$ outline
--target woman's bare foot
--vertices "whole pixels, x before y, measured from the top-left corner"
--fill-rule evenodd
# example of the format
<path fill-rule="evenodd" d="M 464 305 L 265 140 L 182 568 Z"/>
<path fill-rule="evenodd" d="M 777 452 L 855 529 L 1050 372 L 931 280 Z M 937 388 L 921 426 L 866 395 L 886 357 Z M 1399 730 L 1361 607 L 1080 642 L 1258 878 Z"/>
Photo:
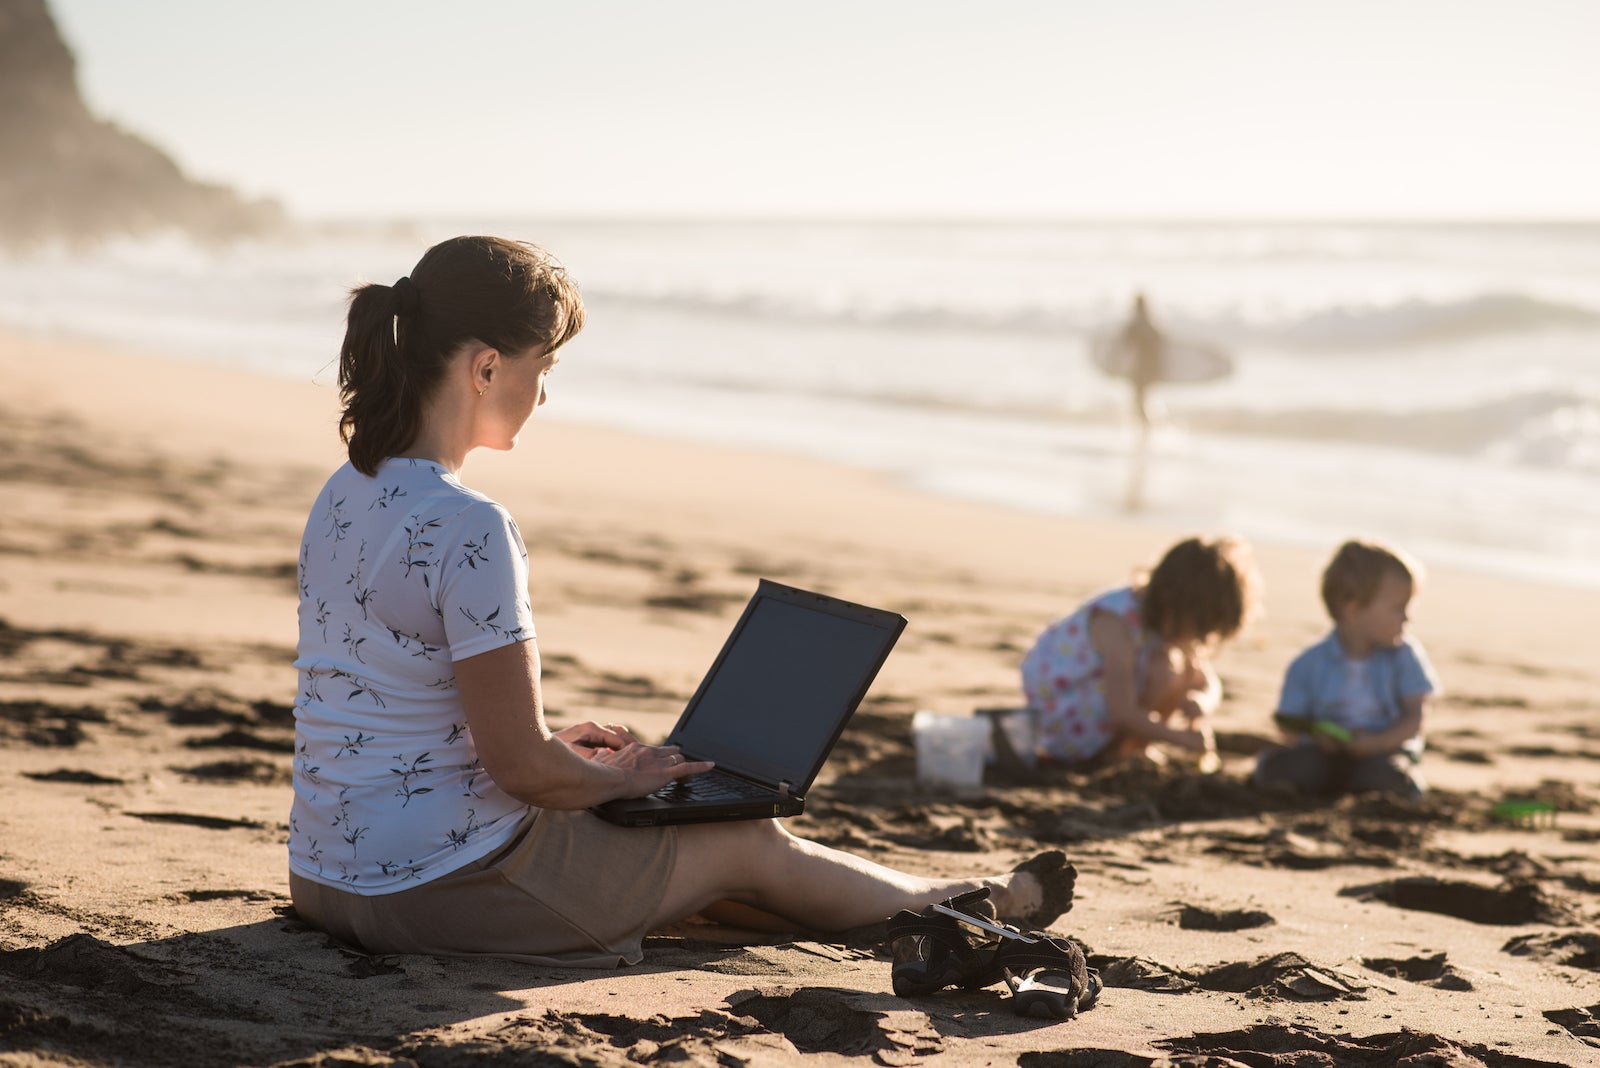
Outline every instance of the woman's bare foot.
<path fill-rule="evenodd" d="M 1017 923 L 1025 929 L 1042 929 L 1071 909 L 1077 872 L 1060 850 L 1047 850 L 1023 862 L 1010 872 L 984 882 L 991 888 L 991 899 L 999 916 L 1004 920 Z"/>

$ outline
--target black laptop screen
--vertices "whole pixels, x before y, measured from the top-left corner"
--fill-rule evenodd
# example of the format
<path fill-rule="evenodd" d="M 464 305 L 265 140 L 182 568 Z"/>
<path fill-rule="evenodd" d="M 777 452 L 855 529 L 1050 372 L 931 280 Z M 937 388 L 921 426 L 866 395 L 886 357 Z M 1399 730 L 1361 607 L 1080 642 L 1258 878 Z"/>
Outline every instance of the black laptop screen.
<path fill-rule="evenodd" d="M 672 740 L 696 758 L 708 759 L 771 784 L 788 780 L 798 789 L 806 789 L 839 730 L 853 711 L 899 633 L 894 629 L 765 596 L 757 599 L 705 682 Z"/>

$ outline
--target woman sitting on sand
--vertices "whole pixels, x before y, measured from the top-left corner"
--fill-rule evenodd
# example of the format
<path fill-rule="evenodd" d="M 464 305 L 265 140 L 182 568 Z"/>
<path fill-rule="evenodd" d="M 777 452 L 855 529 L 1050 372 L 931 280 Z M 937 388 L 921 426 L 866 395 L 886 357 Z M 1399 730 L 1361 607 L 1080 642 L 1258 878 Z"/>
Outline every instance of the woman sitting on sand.
<path fill-rule="evenodd" d="M 299 916 L 335 937 L 370 951 L 517 956 L 596 966 L 639 962 L 644 934 L 697 913 L 750 925 L 761 919 L 819 931 L 842 931 L 986 886 L 1000 915 L 1042 928 L 1070 905 L 1073 870 L 1058 851 L 1041 854 L 1010 873 L 961 880 L 917 878 L 792 835 L 774 819 L 636 830 L 610 825 L 584 810 L 609 799 L 639 796 L 710 768 L 667 747 L 642 744 L 620 725 L 588 722 L 553 732 L 544 723 L 525 545 L 506 509 L 457 480 L 467 454 L 478 447 L 509 450 L 545 394 L 560 349 L 584 324 L 583 302 L 561 266 L 536 246 L 490 237 L 460 237 L 437 244 L 394 286 L 364 285 L 353 291 L 338 372 L 349 461 L 332 475 L 311 509 L 300 552 L 294 801 L 288 842 L 291 893 Z"/>

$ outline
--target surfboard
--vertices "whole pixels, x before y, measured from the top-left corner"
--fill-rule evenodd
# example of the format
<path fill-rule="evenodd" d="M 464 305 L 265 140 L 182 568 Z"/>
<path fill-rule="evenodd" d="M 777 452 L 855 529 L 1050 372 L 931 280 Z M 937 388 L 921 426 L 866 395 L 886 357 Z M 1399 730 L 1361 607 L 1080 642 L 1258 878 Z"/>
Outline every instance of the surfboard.
<path fill-rule="evenodd" d="M 1162 366 L 1153 381 L 1168 383 L 1203 383 L 1225 378 L 1233 372 L 1233 358 L 1220 348 L 1207 344 L 1169 338 L 1163 347 Z M 1105 374 L 1117 378 L 1132 379 L 1134 371 L 1134 355 L 1131 347 L 1121 343 L 1119 332 L 1098 336 L 1090 341 L 1090 358 L 1094 365 Z"/>

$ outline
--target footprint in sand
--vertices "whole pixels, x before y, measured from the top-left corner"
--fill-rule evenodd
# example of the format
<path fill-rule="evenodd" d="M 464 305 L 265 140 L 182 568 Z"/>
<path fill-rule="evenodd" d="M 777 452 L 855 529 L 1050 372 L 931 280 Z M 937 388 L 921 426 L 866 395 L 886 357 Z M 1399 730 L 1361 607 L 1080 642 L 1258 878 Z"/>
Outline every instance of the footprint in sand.
<path fill-rule="evenodd" d="M 1341 896 L 1380 901 L 1399 908 L 1443 914 L 1480 924 L 1510 926 L 1538 923 L 1561 925 L 1577 923 L 1578 918 L 1567 905 L 1554 899 L 1538 884 L 1529 880 L 1510 879 L 1499 886 L 1486 886 L 1468 882 L 1443 880 L 1431 877 L 1411 877 L 1347 888 L 1340 891 Z"/>
<path fill-rule="evenodd" d="M 1566 966 L 1600 972 L 1600 933 L 1589 931 L 1572 931 L 1524 935 L 1510 939 L 1502 948 L 1503 952 L 1516 956 L 1533 956 Z"/>
<path fill-rule="evenodd" d="M 1542 1015 L 1588 1045 L 1600 1048 L 1600 1003 L 1583 1008 L 1573 1008 L 1558 1010 L 1545 1010 Z"/>
<path fill-rule="evenodd" d="M 876 1063 L 892 1064 L 911 1063 L 914 1058 L 943 1052 L 943 1042 L 925 1014 L 907 1009 L 899 999 L 832 988 L 771 989 L 741 992 L 727 998 L 733 1013 L 758 1022 L 762 1028 L 782 1035 L 803 1054 L 826 1053 L 873 1058 Z"/>
<path fill-rule="evenodd" d="M 1156 1041 L 1155 1045 L 1186 1056 L 1204 1056 L 1207 1063 L 1246 1064 L 1332 1064 L 1349 1065 L 1446 1064 L 1460 1068 L 1484 1068 L 1514 1064 L 1522 1068 L 1533 1068 L 1553 1063 L 1512 1056 L 1481 1044 L 1452 1042 L 1440 1036 L 1409 1029 L 1364 1037 L 1325 1034 L 1297 1025 L 1265 1024 L 1236 1031 Z M 1144 1068 L 1167 1062 L 1120 1060 L 1113 1063 Z M 1084 1060 L 1084 1065 L 1101 1062 Z"/>
<path fill-rule="evenodd" d="M 233 728 L 213 736 L 187 739 L 184 743 L 186 747 L 194 749 L 219 748 L 242 748 L 284 753 L 291 753 L 293 749 L 293 741 L 291 736 L 286 735 L 280 738 L 270 738 L 248 730 Z"/>
<path fill-rule="evenodd" d="M 148 822 L 181 824 L 212 830 L 255 829 L 266 829 L 268 825 L 259 821 L 244 819 L 234 819 L 186 813 L 140 812 L 124 812 L 125 815 Z"/>
<path fill-rule="evenodd" d="M 1475 989 L 1470 981 L 1447 963 L 1446 954 L 1442 952 L 1425 957 L 1421 956 L 1402 959 L 1394 958 L 1363 958 L 1363 965 L 1383 975 L 1446 990 L 1465 991 Z"/>
<path fill-rule="evenodd" d="M 1187 904 L 1179 904 L 1176 919 L 1177 924 L 1181 929 L 1216 932 L 1231 932 L 1262 927 L 1276 923 L 1274 917 L 1264 911 L 1239 909 L 1218 910 Z"/>
<path fill-rule="evenodd" d="M 35 700 L 0 701 L 0 740 L 16 737 L 34 746 L 74 748 L 88 737 L 83 723 L 105 723 L 109 718 L 104 710 L 87 706 L 61 706 Z"/>
<path fill-rule="evenodd" d="M 174 771 L 185 777 L 204 781 L 241 782 L 272 786 L 290 784 L 294 778 L 291 769 L 285 765 L 264 760 L 253 759 L 249 760 L 225 760 L 187 767 L 173 767 Z"/>
<path fill-rule="evenodd" d="M 1367 987 L 1358 977 L 1330 968 L 1315 965 L 1297 953 L 1284 952 L 1249 962 L 1228 963 L 1195 975 L 1194 979 L 1202 989 L 1243 994 L 1249 997 L 1279 997 L 1287 1000 L 1326 1001 L 1362 998 Z"/>
<path fill-rule="evenodd" d="M 49 772 L 23 772 L 24 777 L 41 782 L 51 782 L 90 785 L 123 785 L 127 781 L 121 778 L 109 777 L 88 770 L 62 768 Z"/>

